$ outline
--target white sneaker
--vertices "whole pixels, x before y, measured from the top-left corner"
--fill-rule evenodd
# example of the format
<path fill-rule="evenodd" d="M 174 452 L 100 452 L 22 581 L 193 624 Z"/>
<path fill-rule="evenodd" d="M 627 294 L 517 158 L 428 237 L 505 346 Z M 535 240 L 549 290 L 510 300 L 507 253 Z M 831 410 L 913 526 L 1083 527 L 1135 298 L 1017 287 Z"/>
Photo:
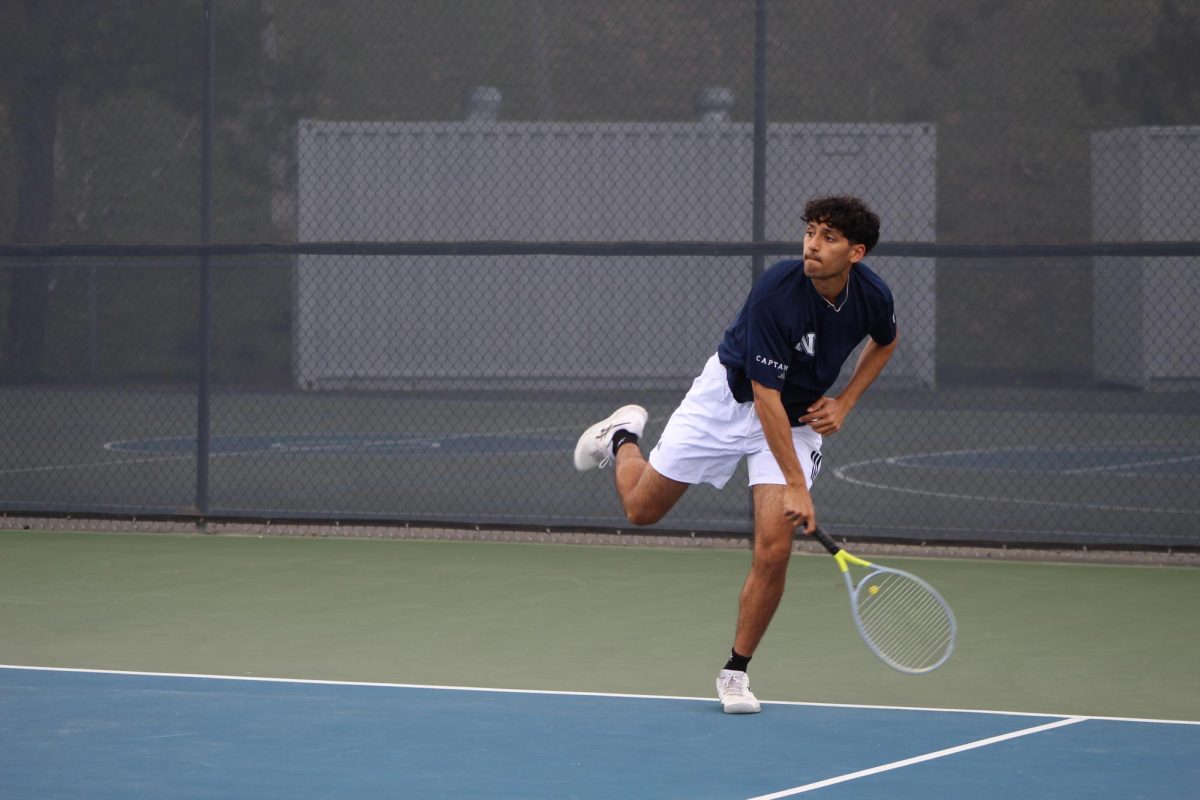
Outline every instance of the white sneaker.
<path fill-rule="evenodd" d="M 586 471 L 607 466 L 614 458 L 611 448 L 612 439 L 616 431 L 623 429 L 640 437 L 648 417 L 647 410 L 638 405 L 626 405 L 616 410 L 613 414 L 589 427 L 579 438 L 574 453 L 574 465 L 578 471 Z"/>
<path fill-rule="evenodd" d="M 748 676 L 746 672 L 722 669 L 717 678 L 716 686 L 719 699 L 723 707 L 724 712 L 730 714 L 742 714 L 757 713 L 761 711 L 760 703 L 750 689 Z"/>

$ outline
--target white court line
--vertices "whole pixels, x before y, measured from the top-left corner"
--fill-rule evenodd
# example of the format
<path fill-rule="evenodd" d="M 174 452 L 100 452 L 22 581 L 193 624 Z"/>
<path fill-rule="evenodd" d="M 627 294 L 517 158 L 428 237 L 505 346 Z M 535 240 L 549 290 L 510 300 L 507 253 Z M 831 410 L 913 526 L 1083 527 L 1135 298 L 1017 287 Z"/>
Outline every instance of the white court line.
<path fill-rule="evenodd" d="M 83 463 L 0 469 L 0 475 L 9 475 L 61 471 L 99 467 L 153 463 L 185 459 L 194 459 L 195 455 L 168 455 L 164 456 L 153 456 L 144 458 L 103 461 Z"/>
<path fill-rule="evenodd" d="M 896 459 L 910 456 L 894 456 L 890 457 L 865 460 L 845 465 L 832 471 L 835 477 L 850 484 L 906 494 L 955 500 L 964 500 L 1038 506 L 1069 508 L 1074 509 L 1079 508 L 1103 511 L 1115 511 L 1193 516 L 1200 515 L 1200 510 L 1154 507 L 1114 505 L 1038 500 L 1025 498 L 954 493 L 904 487 L 849 477 L 848 472 L 853 469 L 884 463 L 896 464 Z"/>
<path fill-rule="evenodd" d="M 304 453 L 342 452 L 354 455 L 373 455 L 368 451 L 381 447 L 400 445 L 419 445 L 427 449 L 438 449 L 442 441 L 472 438 L 497 438 L 503 436 L 545 435 L 569 430 L 565 425 L 549 428 L 535 428 L 494 433 L 462 433 L 421 435 L 414 438 L 398 438 L 323 444 L 271 445 L 265 449 L 238 450 L 210 453 L 210 458 L 238 457 Z M 145 457 L 102 461 L 6 468 L 0 469 L 0 475 L 10 475 L 65 471 L 115 466 L 133 465 L 185 460 L 192 461 L 196 458 L 195 452 L 154 454 L 122 446 L 157 442 L 194 441 L 194 437 L 182 436 L 116 440 L 102 443 L 101 448 L 109 452 L 124 453 L 146 453 Z M 308 434 L 254 434 L 265 440 L 272 437 L 301 436 Z M 521 450 L 504 450 L 500 454 L 527 454 L 538 455 L 548 451 L 530 452 Z M 358 434 L 331 433 L 318 435 L 354 437 Z M 362 447 L 369 452 L 356 452 L 347 448 Z"/>
<path fill-rule="evenodd" d="M 775 800 L 796 795 L 869 776 L 933 760 L 966 751 L 992 745 L 1000 742 L 1086 721 L 1088 717 L 1072 717 L 1045 724 L 975 741 L 934 752 L 873 767 L 769 794 L 756 796 L 748 800 Z"/>
<path fill-rule="evenodd" d="M 356 687 L 413 689 L 464 692 L 590 697 L 623 699 L 664 700 L 716 703 L 716 697 L 697 697 L 666 695 L 480 687 L 318 679 L 284 678 L 273 677 L 99 669 L 0 664 L 0 669 L 18 671 L 50 672 L 141 677 L 196 679 L 237 682 Z M 1049 713 L 930 707 L 764 700 L 763 705 L 898 711 L 907 711 L 1043 718 L 1053 717 L 1088 720 L 1200 726 L 1200 721 L 1059 714 Z"/>
<path fill-rule="evenodd" d="M 1063 474 L 1084 474 L 1123 470 L 1131 468 L 1137 468 L 1149 466 L 1158 466 L 1191 462 L 1200 460 L 1200 455 L 1191 455 L 1183 457 L 1136 461 L 1120 464 L 1097 467 L 1082 468 L 1063 471 Z"/>

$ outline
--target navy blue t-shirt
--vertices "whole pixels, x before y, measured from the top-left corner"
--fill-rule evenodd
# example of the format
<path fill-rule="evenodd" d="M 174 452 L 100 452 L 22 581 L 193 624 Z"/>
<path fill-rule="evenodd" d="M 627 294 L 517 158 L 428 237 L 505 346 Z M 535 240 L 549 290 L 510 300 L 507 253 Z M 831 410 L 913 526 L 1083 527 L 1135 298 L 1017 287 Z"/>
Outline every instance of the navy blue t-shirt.
<path fill-rule="evenodd" d="M 781 399 L 793 427 L 799 425 L 798 418 L 834 384 L 848 355 L 869 335 L 879 345 L 889 345 L 897 336 L 892 293 L 884 280 L 860 261 L 851 268 L 846 288 L 833 307 L 818 292 L 804 272 L 803 260 L 784 260 L 766 270 L 751 291 L 741 311 L 727 330 L 718 351 L 719 361 L 726 366 L 731 392 L 738 402 L 753 401 L 752 380 L 782 393 Z"/>

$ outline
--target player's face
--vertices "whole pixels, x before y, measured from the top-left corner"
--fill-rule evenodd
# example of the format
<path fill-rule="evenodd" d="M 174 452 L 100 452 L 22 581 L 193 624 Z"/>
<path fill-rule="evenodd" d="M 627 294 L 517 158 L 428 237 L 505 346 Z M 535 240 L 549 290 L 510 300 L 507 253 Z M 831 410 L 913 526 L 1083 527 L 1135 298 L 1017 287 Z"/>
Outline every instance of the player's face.
<path fill-rule="evenodd" d="M 866 249 L 864 245 L 851 243 L 839 230 L 821 222 L 809 222 L 804 237 L 804 271 L 808 277 L 818 279 L 835 277 L 847 271 L 855 263 L 863 258 Z"/>

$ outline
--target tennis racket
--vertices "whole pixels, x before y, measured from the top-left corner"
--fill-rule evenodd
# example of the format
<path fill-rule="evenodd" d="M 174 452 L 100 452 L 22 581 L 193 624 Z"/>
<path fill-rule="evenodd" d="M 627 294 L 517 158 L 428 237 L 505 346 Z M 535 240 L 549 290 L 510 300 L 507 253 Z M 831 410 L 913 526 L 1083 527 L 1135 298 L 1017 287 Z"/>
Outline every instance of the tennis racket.
<path fill-rule="evenodd" d="M 925 581 L 905 571 L 873 564 L 853 555 L 838 545 L 818 527 L 812 535 L 833 555 L 846 582 L 854 621 L 862 638 L 870 650 L 890 667 L 907 674 L 920 674 L 930 672 L 945 663 L 953 651 L 956 637 L 956 622 L 950 607 L 937 591 Z M 867 570 L 856 582 L 851 567 Z"/>

